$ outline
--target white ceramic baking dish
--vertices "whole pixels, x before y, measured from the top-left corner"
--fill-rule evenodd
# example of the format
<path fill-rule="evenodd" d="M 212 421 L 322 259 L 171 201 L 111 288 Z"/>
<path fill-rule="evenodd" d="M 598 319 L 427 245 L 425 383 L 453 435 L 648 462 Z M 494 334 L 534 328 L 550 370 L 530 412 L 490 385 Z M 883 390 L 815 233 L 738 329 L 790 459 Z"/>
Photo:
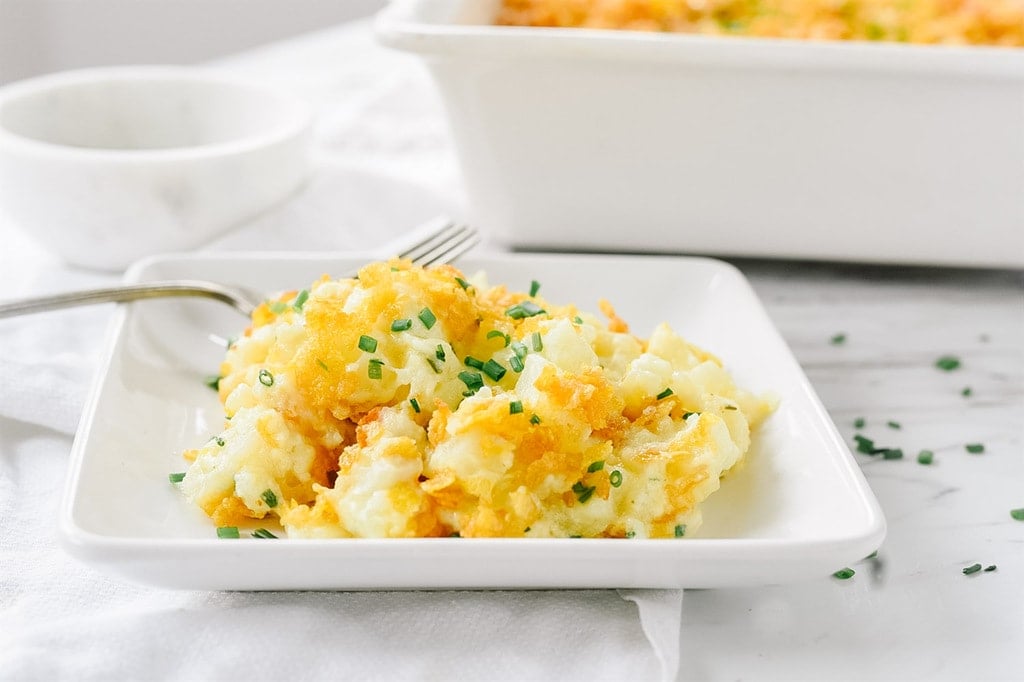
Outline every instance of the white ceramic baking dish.
<path fill-rule="evenodd" d="M 468 192 L 472 219 L 510 246 L 528 248 L 692 252 L 753 256 L 998 267 L 1024 267 L 1024 50 L 865 43 L 825 43 L 569 29 L 543 29 L 491 26 L 499 0 L 396 0 L 377 17 L 377 34 L 385 44 L 422 55 L 445 100 Z"/>

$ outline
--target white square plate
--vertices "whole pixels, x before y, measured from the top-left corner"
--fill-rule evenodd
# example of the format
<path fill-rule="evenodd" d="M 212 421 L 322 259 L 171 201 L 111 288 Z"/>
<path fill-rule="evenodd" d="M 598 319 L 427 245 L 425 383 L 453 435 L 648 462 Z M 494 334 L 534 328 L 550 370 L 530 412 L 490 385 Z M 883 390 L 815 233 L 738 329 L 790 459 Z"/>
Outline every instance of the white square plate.
<path fill-rule="evenodd" d="M 647 337 L 660 320 L 721 357 L 740 385 L 757 392 L 772 391 L 782 399 L 779 408 L 758 431 L 745 465 L 730 474 L 704 507 L 705 525 L 693 536 L 680 540 L 556 539 L 470 539 L 220 540 L 206 515 L 186 503 L 167 476 L 186 467 L 179 453 L 218 432 L 224 412 L 201 378 L 217 371 L 223 351 L 208 340 L 210 334 L 231 337 L 247 322 L 225 305 L 196 299 L 149 301 L 125 306 L 113 324 L 106 354 L 74 445 L 59 528 L 66 548 L 80 559 L 133 580 L 163 586 L 198 589 L 298 589 L 714 587 L 778 584 L 827 575 L 877 549 L 886 531 L 882 513 L 858 467 L 804 375 L 743 275 L 729 264 L 702 258 L 515 254 L 467 259 L 460 265 L 469 272 L 485 268 L 492 282 L 523 288 L 534 278 L 543 283 L 546 298 L 596 311 L 598 298 L 609 298 L 635 334 Z M 129 280 L 210 279 L 271 291 L 301 288 L 322 274 L 347 275 L 368 259 L 350 254 L 245 254 L 159 257 L 137 265 L 129 274 Z"/>

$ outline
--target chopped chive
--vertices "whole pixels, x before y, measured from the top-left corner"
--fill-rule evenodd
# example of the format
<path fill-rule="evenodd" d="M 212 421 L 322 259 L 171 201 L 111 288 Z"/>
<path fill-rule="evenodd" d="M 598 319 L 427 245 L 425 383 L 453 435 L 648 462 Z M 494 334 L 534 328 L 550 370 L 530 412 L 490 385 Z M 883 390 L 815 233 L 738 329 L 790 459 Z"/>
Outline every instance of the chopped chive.
<path fill-rule="evenodd" d="M 393 321 L 390 328 L 394 332 L 400 332 L 405 331 L 410 329 L 412 325 L 411 319 L 407 318 L 401 318 Z"/>
<path fill-rule="evenodd" d="M 219 384 L 223 377 L 215 375 L 211 375 L 204 378 L 204 384 L 208 387 L 215 391 L 219 391 Z"/>
<path fill-rule="evenodd" d="M 263 528 L 259 528 L 252 532 L 251 535 L 252 537 L 260 539 L 277 539 L 277 536 L 267 530 Z"/>
<path fill-rule="evenodd" d="M 833 345 L 840 345 L 846 342 L 846 333 L 840 333 L 832 336 L 829 342 Z"/>
<path fill-rule="evenodd" d="M 950 355 L 940 357 L 936 360 L 935 365 L 936 367 L 945 371 L 951 371 L 956 369 L 961 366 L 961 361 L 957 357 Z"/>
<path fill-rule="evenodd" d="M 971 387 L 966 387 L 962 389 L 961 394 L 964 397 L 971 397 L 973 392 L 972 391 Z"/>
<path fill-rule="evenodd" d="M 449 537 L 454 538 L 460 538 L 462 537 L 460 533 L 461 532 L 455 531 L 450 534 Z"/>
<path fill-rule="evenodd" d="M 317 357 L 316 361 L 319 367 L 325 371 L 325 372 L 329 372 L 330 370 L 328 365 L 322 360 L 318 358 Z"/>
<path fill-rule="evenodd" d="M 399 272 L 400 270 L 399 268 L 395 266 L 391 266 L 391 268 L 390 268 L 392 272 Z"/>
<path fill-rule="evenodd" d="M 886 448 L 881 454 L 883 455 L 883 459 L 887 460 L 896 459 L 902 459 L 904 455 L 902 449 L 896 448 Z"/>
<path fill-rule="evenodd" d="M 523 406 L 521 401 L 511 401 L 509 404 L 509 414 L 521 414 L 523 411 Z"/>
<path fill-rule="evenodd" d="M 997 566 L 993 564 L 988 566 L 984 568 L 984 572 L 991 572 L 996 570 Z"/>
<path fill-rule="evenodd" d="M 531 424 L 537 425 L 541 423 L 541 418 L 536 414 L 532 414 L 531 418 L 530 419 Z M 1021 514 L 1024 515 L 1024 510 L 1019 510 L 1023 513 Z"/>
<path fill-rule="evenodd" d="M 436 374 L 441 374 L 442 372 L 441 368 L 437 364 L 433 359 L 424 357 L 425 362 L 426 361 Z"/>
<path fill-rule="evenodd" d="M 985 448 L 983 444 L 979 443 L 966 444 L 965 447 L 966 451 L 973 454 L 979 454 L 984 452 Z"/>
<path fill-rule="evenodd" d="M 368 378 L 376 380 L 382 379 L 382 371 L 383 361 L 376 359 L 371 359 L 368 364 Z"/>
<path fill-rule="evenodd" d="M 599 460 L 590 464 L 587 470 L 590 474 L 601 470 L 604 468 L 605 462 L 604 460 Z"/>
<path fill-rule="evenodd" d="M 429 307 L 425 307 L 418 313 L 418 317 L 428 331 L 433 327 L 437 320 L 436 316 L 432 312 Z"/>
<path fill-rule="evenodd" d="M 417 399 L 413 398 L 409 400 L 409 401 L 415 413 L 420 413 L 421 409 Z"/>
<path fill-rule="evenodd" d="M 532 344 L 533 348 L 535 352 L 539 352 L 543 350 L 543 344 L 542 337 L 540 332 L 533 332 L 531 336 Z"/>
<path fill-rule="evenodd" d="M 627 531 L 625 534 L 625 538 L 630 539 L 634 538 L 636 534 L 635 531 Z"/>
<path fill-rule="evenodd" d="M 684 421 L 693 415 L 700 415 L 700 412 L 697 412 L 685 411 L 682 416 L 682 418 Z"/>
<path fill-rule="evenodd" d="M 613 470 L 609 475 L 609 479 L 611 486 L 617 488 L 621 486 L 623 478 L 621 471 L 617 470 Z"/>
<path fill-rule="evenodd" d="M 962 573 L 965 575 L 970 575 L 978 572 L 982 570 L 982 566 L 980 563 L 976 563 L 962 569 Z"/>
<path fill-rule="evenodd" d="M 684 524 L 675 525 L 674 532 L 675 537 L 684 537 L 686 530 L 687 526 Z"/>
<path fill-rule="evenodd" d="M 278 499 L 276 495 L 273 490 L 268 488 L 260 494 L 261 499 L 266 503 L 268 507 L 272 508 L 276 507 L 278 503 Z"/>
<path fill-rule="evenodd" d="M 578 481 L 572 487 L 572 492 L 576 494 L 577 498 L 580 503 L 585 503 L 590 499 L 596 490 L 596 486 L 584 486 L 582 482 Z"/>
<path fill-rule="evenodd" d="M 526 527 L 523 532 L 526 533 L 530 532 L 531 528 L 532 527 Z"/>
<path fill-rule="evenodd" d="M 529 352 L 527 347 L 524 343 L 516 341 L 511 343 L 511 348 L 516 357 L 523 360 Z"/>
<path fill-rule="evenodd" d="M 273 301 L 268 303 L 268 307 L 273 314 L 278 315 L 283 313 L 289 309 L 289 305 L 281 301 Z"/>
<path fill-rule="evenodd" d="M 486 336 L 487 339 L 498 338 L 502 338 L 506 348 L 509 345 L 511 340 L 509 336 L 503 332 L 495 329 L 488 332 Z"/>
<path fill-rule="evenodd" d="M 875 559 L 878 555 L 878 550 L 876 550 L 866 557 L 865 556 L 865 560 Z"/>
<path fill-rule="evenodd" d="M 376 351 L 378 345 L 377 341 L 373 336 L 361 335 L 358 344 L 359 349 L 366 352 L 371 353 Z"/>
<path fill-rule="evenodd" d="M 661 400 L 674 394 L 671 388 L 666 388 L 660 393 L 656 397 L 657 400 Z"/>
<path fill-rule="evenodd" d="M 489 359 L 481 368 L 484 373 L 494 381 L 500 381 L 501 379 L 507 372 L 506 368 L 493 359 Z"/>
<path fill-rule="evenodd" d="M 234 336 L 230 337 L 228 337 L 227 342 L 227 348 L 229 349 L 233 347 L 237 342 L 238 338 Z"/>
<path fill-rule="evenodd" d="M 900 428 L 901 430 L 901 425 L 899 422 L 893 421 L 887 421 L 886 425 L 890 428 L 899 430 Z"/>
<path fill-rule="evenodd" d="M 855 575 L 855 571 L 850 568 L 844 568 L 832 574 L 832 576 L 840 580 L 847 580 Z"/>
<path fill-rule="evenodd" d="M 853 437 L 857 444 L 857 451 L 866 454 L 874 454 L 874 441 L 858 434 Z"/>
<path fill-rule="evenodd" d="M 865 418 L 859 417 L 854 420 L 853 424 L 855 428 L 859 429 L 865 427 L 866 422 Z"/>
<path fill-rule="evenodd" d="M 524 368 L 524 364 L 522 360 L 516 355 L 509 356 L 509 363 L 512 369 L 517 373 L 522 372 Z"/>
<path fill-rule="evenodd" d="M 218 538 L 225 539 L 238 539 L 240 536 L 238 528 L 235 526 L 228 526 L 226 527 L 218 527 L 216 531 Z"/>
<path fill-rule="evenodd" d="M 225 440 L 221 437 L 218 436 L 213 439 L 216 444 L 220 447 L 224 447 L 225 445 Z"/>
<path fill-rule="evenodd" d="M 466 386 L 471 395 L 484 386 L 482 375 L 480 373 L 463 371 L 459 373 L 458 377 Z"/>
<path fill-rule="evenodd" d="M 304 305 L 309 297 L 309 290 L 302 289 L 296 297 L 292 305 L 296 311 L 302 311 Z"/>
<path fill-rule="evenodd" d="M 535 303 L 529 300 L 525 300 L 508 308 L 505 312 L 508 316 L 514 319 L 522 319 L 546 313 L 546 310 L 542 309 Z"/>
<path fill-rule="evenodd" d="M 442 344 L 438 344 L 435 350 L 435 357 L 440 361 L 444 362 L 446 358 L 446 354 Z"/>
<path fill-rule="evenodd" d="M 738 407 L 734 405 L 727 405 L 723 407 L 723 410 L 730 411 L 737 411 Z"/>
<path fill-rule="evenodd" d="M 469 367 L 476 369 L 483 369 L 484 365 L 484 362 L 474 357 L 470 356 L 466 356 L 464 359 L 464 364 Z"/>
<path fill-rule="evenodd" d="M 467 290 L 471 285 L 465 280 L 460 277 L 455 277 L 456 281 L 463 290 Z"/>
<path fill-rule="evenodd" d="M 529 296 L 535 297 L 539 291 L 541 284 L 537 281 L 532 279 L 531 283 Z"/>
<path fill-rule="evenodd" d="M 1018 508 L 1016 509 L 1011 509 L 1010 514 L 1013 519 L 1020 521 L 1024 521 L 1024 508 Z"/>
<path fill-rule="evenodd" d="M 170 473 L 168 477 L 170 482 L 176 484 L 182 482 L 185 477 L 185 472 L 178 472 L 174 473 Z"/>
<path fill-rule="evenodd" d="M 930 450 L 921 450 L 918 455 L 917 458 L 918 463 L 924 465 L 929 465 L 933 463 L 934 453 Z"/>
<path fill-rule="evenodd" d="M 274 377 L 269 371 L 265 369 L 261 369 L 259 372 L 258 377 L 259 382 L 265 386 L 270 387 L 274 385 Z"/>

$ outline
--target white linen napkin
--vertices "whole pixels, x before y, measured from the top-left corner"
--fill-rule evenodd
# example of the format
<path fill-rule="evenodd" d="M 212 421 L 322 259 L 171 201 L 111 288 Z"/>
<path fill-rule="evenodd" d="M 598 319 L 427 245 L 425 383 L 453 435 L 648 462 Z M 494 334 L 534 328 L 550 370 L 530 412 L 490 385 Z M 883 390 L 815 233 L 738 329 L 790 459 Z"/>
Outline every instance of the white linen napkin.
<path fill-rule="evenodd" d="M 267 679 L 299 676 L 305 679 L 521 679 L 673 680 L 678 672 L 682 590 L 308 593 L 231 593 L 177 592 L 127 585 L 81 566 L 57 548 L 54 529 L 70 444 L 113 308 L 101 306 L 0 321 L 0 361 L 5 379 L 0 400 L 0 677 L 14 680 L 91 679 Z M 459 214 L 462 201 L 456 169 L 440 109 L 416 61 L 375 46 L 366 22 L 314 34 L 221 62 L 217 67 L 275 84 L 313 102 L 320 112 L 314 174 L 289 202 L 222 236 L 206 248 L 217 250 L 376 250 L 398 238 L 409 239 L 408 228 L 440 213 Z M 112 283 L 116 277 L 64 267 L 0 219 L 0 290 L 11 297 Z"/>

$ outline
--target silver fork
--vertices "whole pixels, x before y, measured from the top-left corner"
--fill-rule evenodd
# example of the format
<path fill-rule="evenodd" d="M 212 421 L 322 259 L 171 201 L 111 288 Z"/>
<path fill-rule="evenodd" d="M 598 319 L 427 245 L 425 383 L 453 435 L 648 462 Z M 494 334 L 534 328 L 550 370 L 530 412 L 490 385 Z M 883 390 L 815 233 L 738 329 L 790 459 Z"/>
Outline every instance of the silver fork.
<path fill-rule="evenodd" d="M 0 304 L 0 318 L 47 311 L 69 307 L 111 302 L 123 302 L 153 298 L 191 296 L 214 299 L 228 304 L 247 317 L 266 299 L 266 294 L 242 287 L 209 281 L 187 280 L 168 280 L 85 290 L 17 300 Z M 449 263 L 465 253 L 479 242 L 479 236 L 474 228 L 446 220 L 426 237 L 398 255 L 422 266 Z"/>

